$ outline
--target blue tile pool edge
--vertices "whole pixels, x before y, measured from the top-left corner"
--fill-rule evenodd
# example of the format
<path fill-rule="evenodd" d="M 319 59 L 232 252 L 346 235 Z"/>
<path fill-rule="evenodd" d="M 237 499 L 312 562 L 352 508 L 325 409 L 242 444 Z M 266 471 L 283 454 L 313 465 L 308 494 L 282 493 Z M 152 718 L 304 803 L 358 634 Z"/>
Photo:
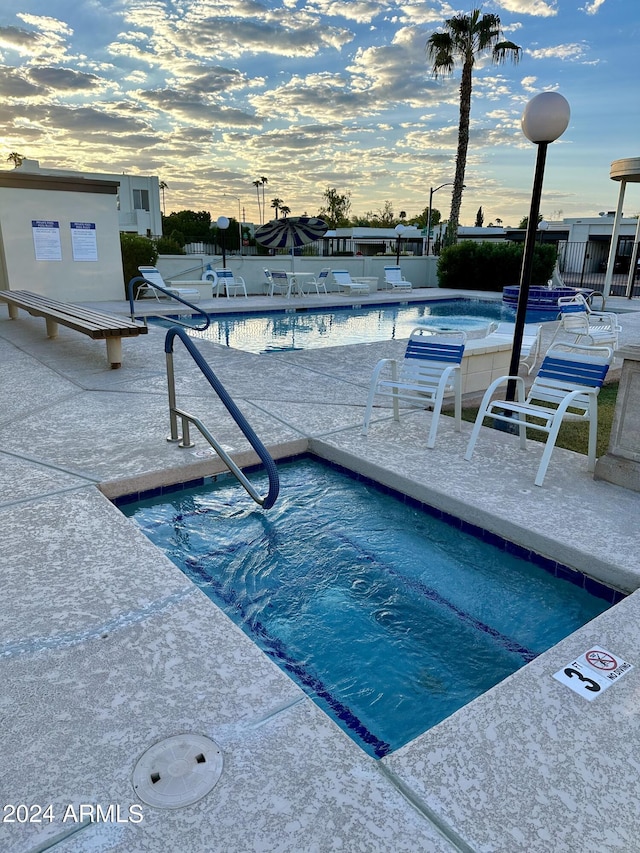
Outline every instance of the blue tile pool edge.
<path fill-rule="evenodd" d="M 425 513 L 498 548 L 535 565 L 559 579 L 567 581 L 612 605 L 617 604 L 628 595 L 583 573 L 496 534 L 404 493 L 337 463 L 310 452 L 279 458 L 277 464 L 310 459 L 392 497 L 412 508 Z M 118 508 L 134 503 L 200 487 L 234 477 L 228 471 L 217 474 L 199 477 L 180 483 L 156 487 L 111 498 L 111 502 Z M 253 465 L 242 469 L 247 474 L 265 470 L 262 465 Z"/>

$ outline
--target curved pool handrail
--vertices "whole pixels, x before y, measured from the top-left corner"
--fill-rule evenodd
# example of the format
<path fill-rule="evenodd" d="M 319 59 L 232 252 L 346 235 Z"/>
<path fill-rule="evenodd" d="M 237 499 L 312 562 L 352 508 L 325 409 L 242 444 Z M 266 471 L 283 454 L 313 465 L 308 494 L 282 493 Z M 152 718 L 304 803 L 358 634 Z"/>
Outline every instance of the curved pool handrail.
<path fill-rule="evenodd" d="M 187 447 L 192 446 L 189 437 L 189 423 L 193 423 L 254 500 L 266 510 L 273 506 L 279 494 L 279 477 L 275 463 L 268 451 L 191 339 L 183 329 L 174 326 L 168 330 L 165 337 L 171 430 L 170 441 L 180 441 L 177 423 L 178 415 L 182 420 L 182 438 L 180 446 Z M 181 410 L 176 407 L 175 387 L 173 368 L 173 343 L 176 336 L 180 339 L 201 371 L 253 448 L 264 466 L 268 476 L 269 486 L 266 496 L 260 496 L 239 467 L 220 445 L 198 418 Z"/>
<path fill-rule="evenodd" d="M 175 318 L 171 318 L 171 322 L 175 323 L 184 328 L 191 329 L 195 331 L 205 331 L 210 325 L 210 316 L 201 308 L 195 305 L 176 293 L 174 289 L 169 289 L 158 284 L 154 283 L 153 288 L 162 292 L 166 295 L 180 303 L 185 305 L 205 318 L 205 324 L 201 326 L 189 324 Z M 129 280 L 127 287 L 127 291 L 130 308 L 131 319 L 135 320 L 133 292 L 133 288 L 136 283 L 142 282 L 148 285 L 153 284 L 142 276 L 137 276 Z"/>

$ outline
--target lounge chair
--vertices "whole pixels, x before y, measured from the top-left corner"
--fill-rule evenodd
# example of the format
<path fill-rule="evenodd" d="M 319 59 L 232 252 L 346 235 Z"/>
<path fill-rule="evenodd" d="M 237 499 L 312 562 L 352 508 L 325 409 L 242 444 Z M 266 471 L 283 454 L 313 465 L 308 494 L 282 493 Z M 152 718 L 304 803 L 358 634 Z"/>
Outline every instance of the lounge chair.
<path fill-rule="evenodd" d="M 593 311 L 587 301 L 581 293 L 571 297 L 561 297 L 557 300 L 560 311 L 560 323 L 551 341 L 552 345 L 559 333 L 564 332 L 574 336 L 575 343 L 596 346 L 611 346 L 615 349 L 618 345 L 618 338 L 621 328 L 616 314 L 611 312 L 601 312 Z"/>
<path fill-rule="evenodd" d="M 406 280 L 402 275 L 401 268 L 398 266 L 384 266 L 385 280 L 385 286 L 393 290 L 412 290 L 412 283 Z"/>
<path fill-rule="evenodd" d="M 338 287 L 342 293 L 349 295 L 355 292 L 368 294 L 370 290 L 369 282 L 362 281 L 357 278 L 352 279 L 350 273 L 346 270 L 333 270 L 332 275 Z"/>
<path fill-rule="evenodd" d="M 466 339 L 465 333 L 457 331 L 448 332 L 421 328 L 412 330 L 402 362 L 398 364 L 396 359 L 382 359 L 375 367 L 372 376 L 362 430 L 363 435 L 367 434 L 375 396 L 379 395 L 392 397 L 394 420 L 399 421 L 399 400 L 409 402 L 423 407 L 428 406 L 434 408 L 427 444 L 428 449 L 434 447 L 440 415 L 445 394 L 450 392 L 454 394 L 455 429 L 461 430 L 461 365 Z"/>
<path fill-rule="evenodd" d="M 239 293 L 243 294 L 245 298 L 248 298 L 245 281 L 242 276 L 236 275 L 229 269 L 214 269 L 216 280 L 214 284 L 214 290 L 219 297 L 221 288 L 226 297 L 235 296 Z"/>
<path fill-rule="evenodd" d="M 540 353 L 542 325 L 537 324 L 524 324 L 520 358 L 520 364 L 526 368 L 528 375 L 532 372 Z M 501 322 L 490 329 L 489 333 L 482 341 L 489 343 L 513 343 L 515 328 L 515 323 Z"/>
<path fill-rule="evenodd" d="M 527 395 L 523 377 L 502 377 L 494 381 L 484 394 L 465 454 L 465 461 L 471 458 L 485 417 L 518 427 L 521 449 L 526 448 L 526 429 L 534 429 L 547 433 L 547 440 L 535 480 L 535 485 L 542 485 L 562 420 L 569 419 L 589 422 L 588 471 L 594 471 L 597 435 L 597 398 L 611 363 L 612 349 L 608 347 L 593 347 L 563 344 L 548 351 Z M 516 401 L 491 400 L 497 388 L 513 380 L 516 388 Z"/>
<path fill-rule="evenodd" d="M 284 270 L 271 270 L 271 282 L 268 295 L 273 297 L 276 291 L 286 296 L 286 298 L 291 298 L 292 280 Z"/>
<path fill-rule="evenodd" d="M 198 301 L 200 297 L 200 291 L 196 288 L 183 288 L 166 284 L 157 268 L 153 266 L 139 266 L 138 269 L 141 275 L 145 279 L 145 283 L 138 287 L 138 298 L 142 293 L 149 292 L 159 301 L 160 295 L 173 296 L 178 296 L 188 301 L 194 302 Z M 158 288 L 163 288 L 163 290 L 158 290 Z"/>

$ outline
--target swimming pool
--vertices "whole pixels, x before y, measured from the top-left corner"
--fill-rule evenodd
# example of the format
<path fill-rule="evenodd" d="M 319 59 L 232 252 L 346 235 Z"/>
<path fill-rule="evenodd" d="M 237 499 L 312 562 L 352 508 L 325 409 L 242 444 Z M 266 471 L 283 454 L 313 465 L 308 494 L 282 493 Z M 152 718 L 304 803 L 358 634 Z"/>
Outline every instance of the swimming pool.
<path fill-rule="evenodd" d="M 590 592 L 569 581 L 585 582 L 580 574 L 540 559 L 535 563 L 479 537 L 359 480 L 306 457 L 280 465 L 281 500 L 267 513 L 252 506 L 243 491 L 225 477 L 208 485 L 120 507 L 141 529 L 368 753 L 378 757 L 395 750 L 462 707 L 607 608 L 620 595 L 593 582 Z"/>
<path fill-rule="evenodd" d="M 232 348 L 255 353 L 272 353 L 407 338 L 414 327 L 422 325 L 461 329 L 481 337 L 492 321 L 513 321 L 516 312 L 497 301 L 464 298 L 402 304 L 370 305 L 359 308 L 350 306 L 332 308 L 320 311 L 297 310 L 293 307 L 287 310 L 259 313 L 212 315 L 209 328 L 203 332 L 190 332 L 193 336 Z"/>

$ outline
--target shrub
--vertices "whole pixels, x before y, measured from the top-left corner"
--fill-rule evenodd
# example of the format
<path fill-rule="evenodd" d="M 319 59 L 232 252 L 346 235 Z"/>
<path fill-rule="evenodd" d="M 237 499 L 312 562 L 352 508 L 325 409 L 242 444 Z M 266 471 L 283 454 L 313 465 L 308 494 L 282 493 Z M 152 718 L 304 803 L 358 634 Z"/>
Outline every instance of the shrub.
<path fill-rule="evenodd" d="M 437 270 L 440 287 L 463 288 L 501 292 L 505 286 L 519 284 L 524 244 L 509 241 L 501 242 L 477 242 L 464 240 L 454 245 L 443 248 L 439 257 Z M 551 278 L 557 255 L 556 245 L 540 244 L 534 247 L 531 285 L 544 285 Z"/>
<path fill-rule="evenodd" d="M 128 299 L 128 284 L 131 279 L 139 276 L 138 265 L 155 265 L 158 255 L 158 251 L 153 240 L 136 234 L 121 232 L 120 238 L 125 290 L 125 294 Z"/>
<path fill-rule="evenodd" d="M 180 244 L 169 237 L 158 237 L 154 241 L 158 254 L 182 255 L 186 254 L 183 248 Z"/>

